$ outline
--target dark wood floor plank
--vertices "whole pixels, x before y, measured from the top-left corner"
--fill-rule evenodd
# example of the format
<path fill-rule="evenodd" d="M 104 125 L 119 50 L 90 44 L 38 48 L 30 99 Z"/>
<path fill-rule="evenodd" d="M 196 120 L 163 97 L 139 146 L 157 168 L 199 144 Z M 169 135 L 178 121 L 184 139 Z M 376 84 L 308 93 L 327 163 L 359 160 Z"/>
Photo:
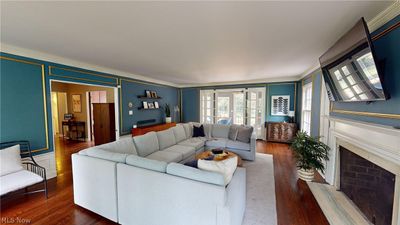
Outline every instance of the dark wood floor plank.
<path fill-rule="evenodd" d="M 56 139 L 56 161 L 58 177 L 49 180 L 49 199 L 45 199 L 44 195 L 40 193 L 25 196 L 19 195 L 20 196 L 13 195 L 9 197 L 1 199 L 1 217 L 30 219 L 31 224 L 75 224 L 82 225 L 91 224 L 102 225 L 115 223 L 81 207 L 77 206 L 73 203 L 72 169 L 71 166 L 71 154 L 88 147 L 93 146 L 93 142 L 70 142 L 60 139 Z M 261 141 L 257 141 L 257 152 L 271 154 L 274 156 L 274 166 L 278 221 L 278 225 L 322 225 L 329 224 L 323 214 L 306 183 L 297 179 L 296 169 L 292 154 L 287 144 L 272 143 L 268 143 Z M 322 181 L 321 176 L 316 179 Z"/>

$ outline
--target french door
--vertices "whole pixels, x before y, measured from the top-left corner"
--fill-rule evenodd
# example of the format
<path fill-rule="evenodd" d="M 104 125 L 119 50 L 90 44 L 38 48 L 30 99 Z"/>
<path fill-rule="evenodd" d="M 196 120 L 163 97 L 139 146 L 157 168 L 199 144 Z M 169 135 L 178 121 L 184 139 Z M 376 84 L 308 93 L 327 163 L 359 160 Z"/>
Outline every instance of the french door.
<path fill-rule="evenodd" d="M 265 88 L 249 88 L 247 89 L 232 89 L 210 90 L 201 90 L 200 97 L 200 114 L 202 123 L 234 124 L 241 125 L 252 125 L 256 131 L 258 138 L 264 138 L 265 136 L 264 124 L 265 118 Z"/>

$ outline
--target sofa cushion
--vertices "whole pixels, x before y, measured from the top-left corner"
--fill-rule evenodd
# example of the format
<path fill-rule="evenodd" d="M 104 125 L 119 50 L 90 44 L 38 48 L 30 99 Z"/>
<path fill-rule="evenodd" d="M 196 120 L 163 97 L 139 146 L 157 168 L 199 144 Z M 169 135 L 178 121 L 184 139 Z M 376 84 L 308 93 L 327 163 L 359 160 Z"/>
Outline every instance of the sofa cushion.
<path fill-rule="evenodd" d="M 159 144 L 159 148 L 162 150 L 163 149 L 165 149 L 176 144 L 176 141 L 174 133 L 172 129 L 168 129 L 166 130 L 157 132 L 157 136 Z"/>
<path fill-rule="evenodd" d="M 195 150 L 197 150 L 193 147 L 189 146 L 178 145 L 174 145 L 162 151 L 173 152 L 180 153 L 182 155 L 182 159 L 185 159 L 190 156 L 195 154 Z"/>
<path fill-rule="evenodd" d="M 132 137 L 129 137 L 125 138 L 121 138 L 120 140 L 112 142 L 97 146 L 97 148 L 103 149 L 109 151 L 118 153 L 133 154 L 137 155 L 137 151 L 134 143 Z"/>
<path fill-rule="evenodd" d="M 184 123 L 186 124 L 182 124 L 182 125 L 184 128 L 186 136 L 186 138 L 191 138 L 193 134 L 193 126 L 189 123 Z"/>
<path fill-rule="evenodd" d="M 234 124 L 232 125 L 231 125 L 229 129 L 229 133 L 228 138 L 233 141 L 235 141 L 237 137 L 238 131 L 238 127 L 239 129 L 240 125 L 236 125 Z"/>
<path fill-rule="evenodd" d="M 111 161 L 124 163 L 126 162 L 126 158 L 128 155 L 129 154 L 122 153 L 118 153 L 110 151 L 109 151 L 95 147 L 94 148 L 90 148 L 86 150 L 86 153 L 88 156 L 102 159 Z"/>
<path fill-rule="evenodd" d="M 182 125 L 179 124 L 175 126 L 176 127 L 170 128 L 173 130 L 175 137 L 177 143 L 178 143 L 186 139 L 186 136 L 185 131 Z"/>
<path fill-rule="evenodd" d="M 232 149 L 234 149 L 246 151 L 250 151 L 250 143 L 244 143 L 244 142 L 228 140 L 227 143 L 226 147 Z"/>
<path fill-rule="evenodd" d="M 158 151 L 151 154 L 146 157 L 147 159 L 151 159 L 166 162 L 168 163 L 173 162 L 179 162 L 184 159 L 181 153 L 168 151 Z"/>
<path fill-rule="evenodd" d="M 139 156 L 145 157 L 159 150 L 159 145 L 157 136 L 156 132 L 150 132 L 143 135 L 137 136 L 136 135 L 133 139 Z"/>
<path fill-rule="evenodd" d="M 139 156 L 133 155 L 129 155 L 126 159 L 126 163 L 130 165 L 142 168 L 160 172 L 166 172 L 167 164 L 166 162 L 156 160 L 145 158 Z"/>
<path fill-rule="evenodd" d="M 237 156 L 230 158 L 220 161 L 202 160 L 198 160 L 198 167 L 199 169 L 208 171 L 212 172 L 216 172 L 222 174 L 224 177 L 224 183 L 226 186 L 230 182 L 237 167 Z"/>
<path fill-rule="evenodd" d="M 212 129 L 211 136 L 214 138 L 228 138 L 230 126 L 228 125 L 217 124 L 213 124 Z"/>
<path fill-rule="evenodd" d="M 213 139 L 206 141 L 206 146 L 208 147 L 225 148 L 227 143 L 228 139 L 222 138 L 213 138 Z"/>
<path fill-rule="evenodd" d="M 203 146 L 204 148 L 204 146 L 206 139 L 201 137 L 192 137 L 194 138 L 190 138 L 184 141 L 178 143 L 178 145 L 188 146 L 193 147 L 197 150 L 201 149 Z"/>
<path fill-rule="evenodd" d="M 206 171 L 176 163 L 169 163 L 167 167 L 167 173 L 173 175 L 197 181 L 223 186 L 225 185 L 224 178 L 222 174 L 213 172 Z"/>
<path fill-rule="evenodd" d="M 0 176 L 2 176 L 23 170 L 23 167 L 21 162 L 20 149 L 20 145 L 13 145 L 15 146 L 8 147 L 0 150 Z"/>
<path fill-rule="evenodd" d="M 32 172 L 22 169 L 22 170 L 2 176 L 0 176 L 0 195 L 3 195 L 10 192 L 35 184 L 44 180 L 43 179 L 42 177 Z"/>
<path fill-rule="evenodd" d="M 239 141 L 247 143 L 251 142 L 250 141 L 253 130 L 253 127 L 249 126 L 241 126 L 238 128 L 238 132 L 236 140 Z"/>
<path fill-rule="evenodd" d="M 212 137 L 212 132 L 211 134 L 212 130 L 212 126 L 214 125 L 210 124 L 203 124 L 204 129 L 205 137 L 210 138 Z"/>

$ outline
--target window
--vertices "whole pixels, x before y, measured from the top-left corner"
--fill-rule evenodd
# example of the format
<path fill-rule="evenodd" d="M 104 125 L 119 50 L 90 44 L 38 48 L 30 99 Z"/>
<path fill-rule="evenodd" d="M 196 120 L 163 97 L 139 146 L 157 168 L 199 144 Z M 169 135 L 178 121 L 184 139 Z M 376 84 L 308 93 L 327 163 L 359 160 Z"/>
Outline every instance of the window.
<path fill-rule="evenodd" d="M 306 132 L 310 135 L 311 127 L 311 115 L 312 97 L 312 82 L 309 83 L 303 86 L 302 99 L 302 114 L 301 129 Z"/>

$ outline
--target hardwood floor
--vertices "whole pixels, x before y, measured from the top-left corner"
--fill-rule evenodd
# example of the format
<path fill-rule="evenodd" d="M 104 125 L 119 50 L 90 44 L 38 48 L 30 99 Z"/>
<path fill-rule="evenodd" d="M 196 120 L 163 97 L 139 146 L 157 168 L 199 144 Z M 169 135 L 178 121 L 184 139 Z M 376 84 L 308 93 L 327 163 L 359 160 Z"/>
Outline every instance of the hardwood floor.
<path fill-rule="evenodd" d="M 295 162 L 293 159 L 292 153 L 287 144 L 275 143 L 271 142 L 257 141 L 257 152 L 271 154 L 273 155 L 275 182 L 275 186 L 277 210 L 278 225 L 330 225 L 323 213 L 311 192 L 306 182 L 297 179 L 297 174 Z M 317 174 L 316 181 L 323 182 L 323 178 Z"/>
<path fill-rule="evenodd" d="M 1 225 L 13 220 L 16 222 L 23 219 L 31 224 L 117 224 L 74 204 L 73 199 L 71 164 L 71 159 L 70 155 L 75 152 L 93 145 L 91 142 L 63 142 L 62 139 L 56 141 L 56 159 L 58 173 L 57 177 L 49 180 L 49 199 L 45 198 L 43 193 L 39 193 L 30 195 L 11 195 L 1 199 Z M 287 144 L 267 143 L 258 140 L 257 147 L 257 152 L 271 154 L 274 156 L 274 166 L 278 221 L 278 225 L 320 225 L 329 224 L 323 214 L 306 183 L 302 181 L 297 181 L 296 169 L 291 152 Z M 317 177 L 317 180 L 322 181 L 322 177 Z"/>

